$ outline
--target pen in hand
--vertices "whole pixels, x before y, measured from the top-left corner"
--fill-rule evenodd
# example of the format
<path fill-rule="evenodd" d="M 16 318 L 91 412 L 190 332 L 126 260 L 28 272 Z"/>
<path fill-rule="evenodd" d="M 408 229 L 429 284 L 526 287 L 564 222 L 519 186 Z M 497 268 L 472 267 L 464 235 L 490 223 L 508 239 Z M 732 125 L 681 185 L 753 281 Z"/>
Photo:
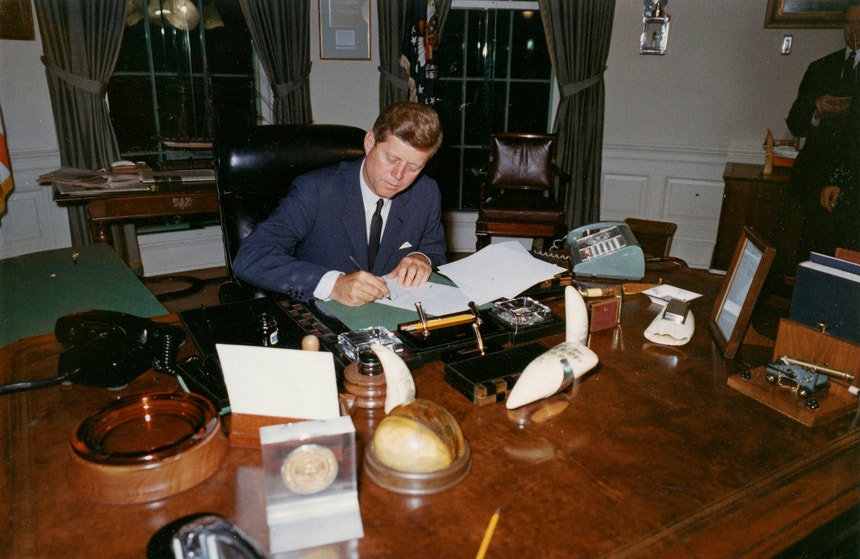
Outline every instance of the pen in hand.
<path fill-rule="evenodd" d="M 350 255 L 349 257 L 350 261 L 354 264 L 359 271 L 365 271 L 364 267 L 361 266 L 354 257 Z M 380 280 L 385 281 L 385 277 L 377 276 Z M 392 296 L 390 294 L 389 296 L 385 296 L 386 299 L 391 300 Z"/>

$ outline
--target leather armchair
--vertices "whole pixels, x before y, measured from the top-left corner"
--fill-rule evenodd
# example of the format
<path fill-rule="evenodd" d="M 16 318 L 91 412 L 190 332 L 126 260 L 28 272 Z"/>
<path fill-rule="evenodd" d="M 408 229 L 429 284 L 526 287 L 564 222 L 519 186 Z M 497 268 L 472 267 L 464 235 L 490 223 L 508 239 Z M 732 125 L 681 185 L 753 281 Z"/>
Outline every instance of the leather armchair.
<path fill-rule="evenodd" d="M 494 235 L 513 237 L 554 238 L 564 237 L 567 233 L 563 206 L 566 177 L 555 164 L 555 135 L 505 132 L 496 134 L 491 138 L 489 171 L 481 185 L 479 211 L 476 226 L 476 246 L 478 250 L 488 245 Z"/>
<path fill-rule="evenodd" d="M 219 289 L 219 300 L 223 303 L 265 296 L 266 292 L 238 280 L 233 273 L 232 264 L 241 243 L 260 221 L 265 220 L 288 190 L 294 179 L 300 175 L 312 170 L 359 158 L 364 155 L 363 143 L 366 131 L 352 126 L 325 124 L 288 125 L 261 125 L 251 128 L 247 133 L 223 138 L 216 142 L 216 179 L 228 279 Z"/>

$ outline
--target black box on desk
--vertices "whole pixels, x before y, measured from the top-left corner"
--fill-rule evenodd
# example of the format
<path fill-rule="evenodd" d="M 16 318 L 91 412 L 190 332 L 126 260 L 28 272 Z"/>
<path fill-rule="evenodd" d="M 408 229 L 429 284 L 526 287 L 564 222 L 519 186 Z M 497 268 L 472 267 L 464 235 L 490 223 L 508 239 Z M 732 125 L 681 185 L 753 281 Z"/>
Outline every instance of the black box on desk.
<path fill-rule="evenodd" d="M 537 357 L 547 351 L 547 347 L 537 341 L 525 344 L 482 356 L 448 363 L 445 368 L 444 377 L 446 382 L 475 404 L 481 406 L 504 401 L 525 367 Z"/>
<path fill-rule="evenodd" d="M 855 343 L 860 343 L 860 265 L 843 260 L 815 253 L 811 253 L 809 261 L 798 264 L 790 311 L 790 319 L 818 329 L 822 329 L 827 333 Z"/>

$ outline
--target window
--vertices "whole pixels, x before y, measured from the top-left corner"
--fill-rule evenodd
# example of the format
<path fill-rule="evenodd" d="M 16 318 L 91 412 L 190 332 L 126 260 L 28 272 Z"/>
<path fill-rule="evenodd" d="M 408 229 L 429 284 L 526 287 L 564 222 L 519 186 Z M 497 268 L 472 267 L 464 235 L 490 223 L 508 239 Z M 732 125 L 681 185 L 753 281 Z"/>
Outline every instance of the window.
<path fill-rule="evenodd" d="M 238 2 L 231 0 L 130 0 L 121 49 L 114 73 L 107 88 L 112 121 L 123 158 L 155 165 L 166 161 L 211 156 L 211 146 L 216 130 L 223 132 L 231 128 L 256 124 L 258 111 L 258 82 L 252 42 Z M 169 13 L 174 6 L 179 8 L 185 6 L 185 13 Z"/>
<path fill-rule="evenodd" d="M 455 0 L 445 22 L 444 35 L 438 53 L 440 75 L 435 89 L 439 92 L 436 107 L 443 125 L 445 141 L 430 172 L 439 183 L 443 194 L 443 210 L 477 210 L 481 171 L 487 168 L 489 138 L 492 133 L 503 131 L 548 132 L 551 123 L 553 85 L 552 68 L 537 2 L 510 2 L 511 7 L 504 6 L 508 2 L 459 2 Z M 467 5 L 468 9 L 458 9 L 458 5 Z"/>

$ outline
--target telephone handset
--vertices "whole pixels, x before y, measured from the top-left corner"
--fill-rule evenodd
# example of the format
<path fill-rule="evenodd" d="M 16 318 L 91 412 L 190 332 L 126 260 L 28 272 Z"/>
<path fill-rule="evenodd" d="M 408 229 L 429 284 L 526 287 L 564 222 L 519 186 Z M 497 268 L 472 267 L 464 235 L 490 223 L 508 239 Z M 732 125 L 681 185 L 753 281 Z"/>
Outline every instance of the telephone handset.
<path fill-rule="evenodd" d="M 175 326 L 158 323 L 148 319 L 116 311 L 94 310 L 62 316 L 55 325 L 55 335 L 58 341 L 71 346 L 59 356 L 59 377 L 68 382 L 110 388 L 122 387 L 150 368 L 163 373 L 175 374 L 176 355 L 179 346 L 185 339 L 185 331 Z"/>
<path fill-rule="evenodd" d="M 571 256 L 571 268 L 574 275 L 618 279 L 640 280 L 644 276 L 645 268 L 644 255 L 635 237 L 627 224 L 622 222 L 599 222 L 577 228 L 569 232 L 566 240 Z"/>

